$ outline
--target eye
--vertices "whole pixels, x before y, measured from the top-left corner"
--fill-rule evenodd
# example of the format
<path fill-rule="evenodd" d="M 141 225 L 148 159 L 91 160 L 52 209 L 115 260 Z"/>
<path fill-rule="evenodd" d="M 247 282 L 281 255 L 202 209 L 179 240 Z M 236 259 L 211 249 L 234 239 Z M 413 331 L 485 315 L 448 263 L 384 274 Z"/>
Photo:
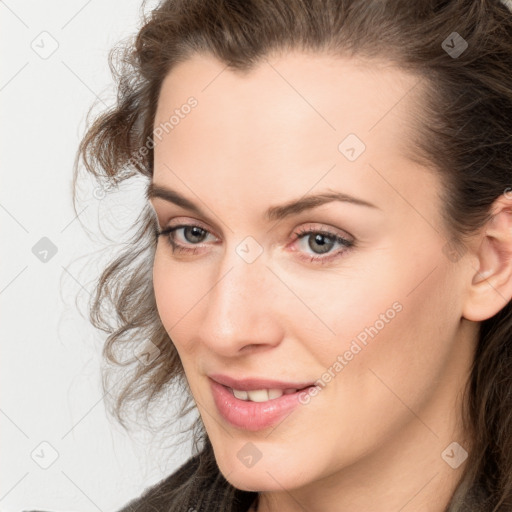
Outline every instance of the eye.
<path fill-rule="evenodd" d="M 294 233 L 301 247 L 301 251 L 298 251 L 300 258 L 307 261 L 323 264 L 329 262 L 345 253 L 355 245 L 354 241 L 343 237 L 334 231 L 313 229 L 305 227 Z M 307 256 L 304 252 L 305 250 L 306 254 L 309 249 L 313 251 L 313 256 Z M 332 248 L 337 245 L 342 248 L 330 253 Z M 321 256 L 324 254 L 328 254 L 328 256 Z"/>
<path fill-rule="evenodd" d="M 191 249 L 181 242 L 176 242 L 176 233 L 183 229 L 182 235 L 186 244 L 188 243 L 193 245 L 202 242 L 206 237 L 209 232 L 205 229 L 197 225 L 186 225 L 182 224 L 177 226 L 169 227 L 157 232 L 157 236 L 169 235 L 165 237 L 167 244 L 171 246 L 173 252 L 184 253 L 191 253 L 196 254 L 197 248 Z"/>
<path fill-rule="evenodd" d="M 308 226 L 294 233 L 295 237 L 293 242 L 299 242 L 300 250 L 293 249 L 293 252 L 297 252 L 300 259 L 310 262 L 324 264 L 329 262 L 345 253 L 355 245 L 355 240 L 345 238 L 336 232 L 325 229 L 314 229 Z M 197 225 L 189 224 L 182 224 L 175 226 L 166 228 L 157 232 L 157 236 L 164 236 L 167 244 L 171 246 L 173 253 L 196 254 L 202 243 L 210 235 L 215 238 L 209 231 Z M 177 240 L 177 233 L 181 233 L 182 240 Z M 336 245 L 340 248 L 336 251 L 331 251 Z M 195 248 L 187 247 L 187 245 L 199 245 Z"/>

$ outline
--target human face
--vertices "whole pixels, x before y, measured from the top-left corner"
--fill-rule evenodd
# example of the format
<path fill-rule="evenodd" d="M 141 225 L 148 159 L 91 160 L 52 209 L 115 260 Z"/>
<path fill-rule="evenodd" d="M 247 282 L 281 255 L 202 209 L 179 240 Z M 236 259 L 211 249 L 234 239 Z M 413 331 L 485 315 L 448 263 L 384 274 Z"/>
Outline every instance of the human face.
<path fill-rule="evenodd" d="M 454 440 L 459 412 L 457 399 L 471 362 L 473 345 L 459 341 L 473 335 L 461 321 L 463 271 L 446 254 L 447 235 L 442 226 L 439 177 L 407 158 L 405 151 L 412 129 L 409 115 L 419 100 L 419 79 L 383 62 L 354 60 L 300 53 L 288 53 L 262 62 L 248 74 L 234 73 L 212 57 L 196 55 L 173 69 L 162 84 L 154 128 L 165 126 L 156 140 L 153 184 L 172 189 L 193 203 L 202 213 L 156 196 L 151 199 L 160 227 L 199 226 L 159 236 L 153 269 L 154 289 L 159 315 L 179 354 L 192 393 L 213 446 L 220 470 L 236 488 L 276 493 L 295 488 L 294 496 L 315 510 L 316 488 L 358 489 L 352 503 L 359 503 L 362 483 L 377 492 L 382 477 L 402 488 L 395 494 L 403 506 L 435 474 L 454 473 L 440 454 Z M 316 392 L 298 393 L 297 405 L 274 421 L 265 421 L 265 414 L 242 426 L 226 419 L 217 407 L 209 375 L 224 374 L 236 379 L 253 378 L 317 384 Z M 313 194 L 343 193 L 358 201 L 333 201 L 279 218 L 267 218 L 266 210 Z M 169 238 L 189 252 L 173 251 Z M 183 113 L 170 127 L 168 121 L 174 112 Z M 183 109 L 192 96 L 196 106 Z M 365 478 L 356 487 L 352 480 L 357 476 Z M 314 232 L 302 237 L 301 230 Z"/>

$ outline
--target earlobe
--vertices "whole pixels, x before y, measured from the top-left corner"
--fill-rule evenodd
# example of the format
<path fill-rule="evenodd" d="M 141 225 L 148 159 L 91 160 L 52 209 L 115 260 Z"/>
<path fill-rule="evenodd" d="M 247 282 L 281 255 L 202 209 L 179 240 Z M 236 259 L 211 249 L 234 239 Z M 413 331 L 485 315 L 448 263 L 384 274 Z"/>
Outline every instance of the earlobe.
<path fill-rule="evenodd" d="M 492 207 L 493 216 L 486 225 L 482 228 L 478 246 L 475 252 L 477 259 L 477 265 L 474 270 L 463 310 L 463 317 L 472 321 L 483 321 L 495 315 L 511 301 L 512 295 L 512 198 L 505 194 L 496 200 Z"/>

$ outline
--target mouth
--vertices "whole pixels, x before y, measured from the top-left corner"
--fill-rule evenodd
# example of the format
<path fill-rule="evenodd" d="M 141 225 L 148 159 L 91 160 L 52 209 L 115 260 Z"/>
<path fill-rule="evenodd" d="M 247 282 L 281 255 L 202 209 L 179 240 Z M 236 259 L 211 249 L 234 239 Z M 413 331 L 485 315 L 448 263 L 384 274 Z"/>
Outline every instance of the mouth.
<path fill-rule="evenodd" d="M 210 378 L 211 393 L 218 412 L 230 425 L 246 431 L 256 431 L 277 425 L 300 405 L 304 404 L 303 395 L 307 395 L 315 385 L 309 385 L 292 388 L 265 388 L 242 390 L 224 385 Z"/>

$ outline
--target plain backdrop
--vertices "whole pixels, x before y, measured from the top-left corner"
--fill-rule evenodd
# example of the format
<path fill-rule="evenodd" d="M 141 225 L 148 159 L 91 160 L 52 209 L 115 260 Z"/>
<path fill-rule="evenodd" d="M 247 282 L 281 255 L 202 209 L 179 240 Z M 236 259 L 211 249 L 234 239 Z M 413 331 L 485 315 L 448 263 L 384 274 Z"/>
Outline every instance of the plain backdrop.
<path fill-rule="evenodd" d="M 107 58 L 110 48 L 122 39 L 135 33 L 141 22 L 139 0 L 99 0 L 35 1 L 8 0 L 0 2 L 2 54 L 0 78 L 1 138 L 0 220 L 1 224 L 0 307 L 1 314 L 0 423 L 1 468 L 0 481 L 0 511 L 12 512 L 27 510 L 113 512 L 176 469 L 191 455 L 188 443 L 175 450 L 159 446 L 150 435 L 128 435 L 106 413 L 100 376 L 101 350 L 105 335 L 95 330 L 74 304 L 79 291 L 85 299 L 93 293 L 93 280 L 100 267 L 92 256 L 105 245 L 96 225 L 99 217 L 108 225 L 112 216 L 125 228 L 139 211 L 140 188 L 132 187 L 117 201 L 95 197 L 93 183 L 81 187 L 82 202 L 77 216 L 71 204 L 72 169 L 79 140 L 85 131 L 87 111 L 95 100 L 101 109 L 112 104 L 114 91 Z M 108 231 L 116 241 L 115 222 Z"/>

